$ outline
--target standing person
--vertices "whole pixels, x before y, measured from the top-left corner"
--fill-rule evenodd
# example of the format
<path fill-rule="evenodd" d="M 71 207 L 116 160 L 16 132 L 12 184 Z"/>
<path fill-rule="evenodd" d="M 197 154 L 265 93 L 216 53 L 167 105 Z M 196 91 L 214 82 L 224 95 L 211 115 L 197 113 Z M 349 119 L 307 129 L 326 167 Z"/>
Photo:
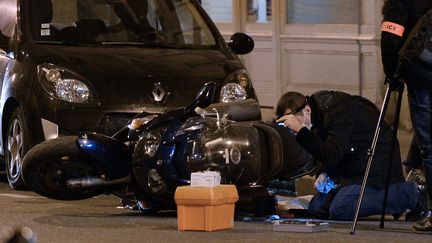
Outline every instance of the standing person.
<path fill-rule="evenodd" d="M 402 62 L 398 70 L 399 58 L 398 53 L 411 31 L 422 15 L 432 8 L 432 0 L 387 0 L 384 5 L 383 10 L 383 21 L 381 39 L 382 62 L 387 81 L 391 86 L 398 85 L 400 78 L 407 84 L 408 90 L 408 95 L 411 117 L 414 126 L 414 130 L 416 141 L 420 149 L 423 166 L 425 170 L 427 188 L 430 202 L 432 194 L 432 125 L 431 103 L 432 89 L 430 84 L 432 75 L 432 70 L 427 70 L 411 62 Z M 414 224 L 414 229 L 421 231 L 432 231 L 432 218 L 430 214 L 422 220 Z M 430 204 L 428 209 L 432 209 Z"/>
<path fill-rule="evenodd" d="M 321 173 L 318 177 L 315 186 L 318 191 L 314 196 L 309 205 L 309 211 L 319 217 L 329 217 L 336 220 L 353 220 L 356 206 L 368 160 L 367 152 L 372 141 L 379 115 L 379 111 L 373 103 L 364 98 L 335 91 L 319 91 L 308 97 L 296 92 L 288 92 L 279 99 L 276 112 L 279 118 L 276 122 L 281 123 L 296 133 L 296 141 L 313 156 L 314 160 L 322 165 Z M 360 216 L 376 215 L 381 213 L 384 197 L 384 187 L 386 179 L 391 148 L 391 137 L 392 133 L 390 127 L 386 124 L 382 129 L 377 144 L 363 203 L 360 212 Z M 397 217 L 403 214 L 406 209 L 410 209 L 415 212 L 422 212 L 421 194 L 415 183 L 409 183 L 404 181 L 398 144 L 396 144 L 393 157 L 387 206 L 387 212 Z"/>

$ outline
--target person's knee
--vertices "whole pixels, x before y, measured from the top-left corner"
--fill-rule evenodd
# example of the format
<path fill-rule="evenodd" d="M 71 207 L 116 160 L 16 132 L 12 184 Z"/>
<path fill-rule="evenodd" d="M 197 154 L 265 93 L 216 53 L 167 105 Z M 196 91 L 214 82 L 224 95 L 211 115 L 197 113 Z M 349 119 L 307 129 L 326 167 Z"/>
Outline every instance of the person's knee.
<path fill-rule="evenodd" d="M 329 212 L 330 217 L 335 220 L 344 221 L 349 221 L 353 219 L 354 215 L 354 211 L 352 206 L 350 203 L 339 201 L 333 201 L 330 207 Z"/>
<path fill-rule="evenodd" d="M 342 187 L 336 195 L 330 206 L 329 210 L 329 214 L 331 218 L 335 220 L 346 221 L 352 220 L 354 216 L 355 212 L 355 206 L 359 195 L 360 185 L 350 185 L 348 186 Z"/>

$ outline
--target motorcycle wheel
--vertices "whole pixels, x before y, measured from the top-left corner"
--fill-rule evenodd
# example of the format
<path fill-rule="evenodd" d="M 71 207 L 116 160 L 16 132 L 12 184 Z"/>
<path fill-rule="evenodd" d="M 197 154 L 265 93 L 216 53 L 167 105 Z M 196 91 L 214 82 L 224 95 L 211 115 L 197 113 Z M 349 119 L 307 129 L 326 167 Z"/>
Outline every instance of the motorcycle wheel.
<path fill-rule="evenodd" d="M 24 158 L 22 171 L 24 180 L 27 186 L 38 194 L 54 199 L 61 200 L 78 200 L 90 198 L 105 192 L 100 188 L 71 188 L 67 186 L 67 180 L 76 178 L 91 177 L 98 176 L 101 172 L 92 165 L 90 160 L 78 147 L 75 136 L 65 136 L 43 142 L 35 146 L 28 152 Z"/>

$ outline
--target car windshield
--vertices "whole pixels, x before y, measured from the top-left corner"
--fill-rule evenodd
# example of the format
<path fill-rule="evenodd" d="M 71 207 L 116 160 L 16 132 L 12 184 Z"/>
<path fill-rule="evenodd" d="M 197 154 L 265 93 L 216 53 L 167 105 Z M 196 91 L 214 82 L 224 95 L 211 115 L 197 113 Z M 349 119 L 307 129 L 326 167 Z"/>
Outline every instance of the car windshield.
<path fill-rule="evenodd" d="M 30 32 L 37 43 L 52 43 L 72 45 L 145 45 L 161 47 L 202 49 L 200 48 L 212 48 L 216 46 L 216 40 L 206 21 L 200 14 L 191 0 L 40 0 L 36 1 L 29 1 L 28 13 L 30 17 Z"/>

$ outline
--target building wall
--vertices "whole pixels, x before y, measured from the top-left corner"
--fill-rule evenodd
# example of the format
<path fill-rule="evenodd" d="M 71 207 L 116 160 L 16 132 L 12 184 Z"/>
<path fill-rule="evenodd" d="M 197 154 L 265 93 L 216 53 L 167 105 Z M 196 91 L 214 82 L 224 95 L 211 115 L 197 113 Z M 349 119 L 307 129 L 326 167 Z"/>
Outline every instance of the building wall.
<path fill-rule="evenodd" d="M 343 2 L 357 5 L 354 9 L 348 5 L 342 6 L 341 11 L 348 9 L 357 10 L 357 22 L 342 12 L 340 19 L 334 18 L 329 22 L 344 21 L 348 24 L 320 24 L 302 23 L 315 20 L 287 17 L 290 4 L 303 4 L 303 8 L 308 6 L 305 2 L 318 3 L 339 1 L 341 0 L 280 0 L 266 1 L 275 12 L 267 9 L 267 15 L 271 12 L 265 21 L 256 21 L 259 17 L 251 18 L 251 6 L 260 0 L 233 0 L 232 4 L 223 10 L 224 5 L 220 2 L 217 10 L 219 14 L 216 23 L 227 40 L 236 31 L 246 32 L 254 38 L 255 48 L 253 52 L 243 57 L 254 84 L 261 105 L 264 109 L 264 116 L 270 115 L 280 95 L 288 91 L 297 91 L 309 94 L 322 89 L 339 90 L 366 97 L 378 105 L 382 104 L 385 88 L 383 83 L 384 75 L 382 69 L 380 49 L 380 42 L 381 10 L 384 0 L 343 0 Z M 408 110 L 404 104 L 401 122 L 410 128 Z M 203 0 L 203 6 L 210 9 L 212 5 L 206 6 L 206 2 L 215 2 L 211 0 Z M 291 19 L 297 19 L 297 23 L 286 23 Z M 313 8 L 308 8 L 309 13 L 313 13 Z M 212 10 L 207 9 L 212 18 Z"/>

